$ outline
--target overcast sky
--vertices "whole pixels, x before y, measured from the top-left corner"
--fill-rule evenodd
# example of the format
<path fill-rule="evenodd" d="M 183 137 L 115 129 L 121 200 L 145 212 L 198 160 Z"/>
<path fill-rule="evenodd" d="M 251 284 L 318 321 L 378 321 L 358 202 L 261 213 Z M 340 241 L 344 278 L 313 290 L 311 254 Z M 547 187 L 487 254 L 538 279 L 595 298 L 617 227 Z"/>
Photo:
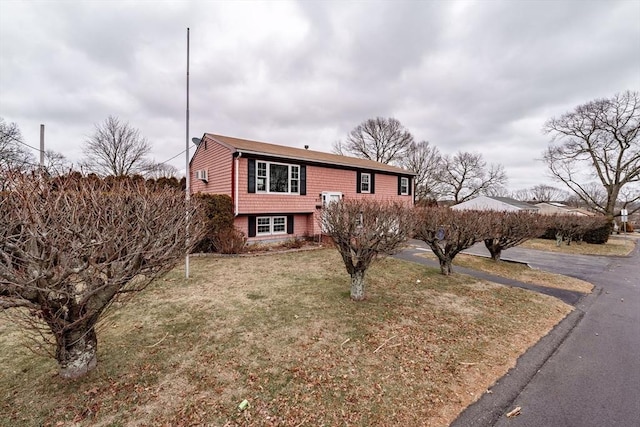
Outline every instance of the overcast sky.
<path fill-rule="evenodd" d="M 187 26 L 191 28 L 190 95 L 190 138 L 207 132 L 325 151 L 363 121 L 377 116 L 398 118 L 418 140 L 427 140 L 445 153 L 469 151 L 482 153 L 486 161 L 504 164 L 512 191 L 551 182 L 540 158 L 549 138 L 540 132 L 546 119 L 561 114 L 584 102 L 640 88 L 640 0 L 598 1 L 271 1 L 267 2 L 161 1 L 28 1 L 0 0 L 0 117 L 19 125 L 26 143 L 39 146 L 39 124 L 46 125 L 46 147 L 61 152 L 73 163 L 81 159 L 83 141 L 111 114 L 135 126 L 153 145 L 152 157 L 157 161 L 167 160 L 185 149 L 186 73 Z M 169 162 L 184 170 L 184 154 Z"/>

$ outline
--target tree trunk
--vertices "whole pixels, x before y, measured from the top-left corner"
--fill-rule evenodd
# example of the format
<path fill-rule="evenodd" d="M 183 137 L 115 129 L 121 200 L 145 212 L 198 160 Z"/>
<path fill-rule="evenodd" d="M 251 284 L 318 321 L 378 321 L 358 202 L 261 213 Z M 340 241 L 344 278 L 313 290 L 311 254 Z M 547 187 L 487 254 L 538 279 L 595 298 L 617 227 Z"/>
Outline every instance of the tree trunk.
<path fill-rule="evenodd" d="M 486 247 L 490 253 L 492 260 L 497 261 L 499 261 L 501 256 L 501 251 L 502 249 L 499 244 L 494 243 L 493 239 L 487 239 L 484 241 Z"/>
<path fill-rule="evenodd" d="M 365 271 L 356 271 L 351 274 L 351 299 L 357 301 L 364 300 L 365 292 L 364 293 L 365 287 Z"/>
<path fill-rule="evenodd" d="M 452 268 L 452 260 L 451 260 L 447 258 L 443 259 L 440 259 L 439 262 L 440 262 L 441 274 L 445 275 L 449 275 L 453 273 Z"/>
<path fill-rule="evenodd" d="M 57 343 L 56 358 L 59 368 L 59 374 L 62 378 L 69 379 L 74 379 L 83 376 L 96 367 L 97 361 L 97 338 L 94 328 L 92 327 L 85 330 L 80 329 L 68 331 L 62 335 L 57 337 Z"/>

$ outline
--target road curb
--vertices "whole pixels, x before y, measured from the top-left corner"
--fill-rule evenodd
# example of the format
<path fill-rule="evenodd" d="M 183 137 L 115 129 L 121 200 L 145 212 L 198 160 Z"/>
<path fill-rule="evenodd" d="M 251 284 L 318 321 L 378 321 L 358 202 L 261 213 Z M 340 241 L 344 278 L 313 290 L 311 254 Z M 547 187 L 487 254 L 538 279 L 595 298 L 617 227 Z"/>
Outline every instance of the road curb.
<path fill-rule="evenodd" d="M 544 364 L 556 351 L 582 319 L 587 309 L 600 294 L 602 289 L 594 289 L 594 293 L 584 296 L 574 310 L 570 313 L 532 347 L 519 357 L 514 367 L 498 380 L 474 403 L 466 408 L 449 426 L 454 427 L 487 427 L 492 426 L 504 415 L 510 410 L 512 405 L 526 385 L 530 382 Z"/>

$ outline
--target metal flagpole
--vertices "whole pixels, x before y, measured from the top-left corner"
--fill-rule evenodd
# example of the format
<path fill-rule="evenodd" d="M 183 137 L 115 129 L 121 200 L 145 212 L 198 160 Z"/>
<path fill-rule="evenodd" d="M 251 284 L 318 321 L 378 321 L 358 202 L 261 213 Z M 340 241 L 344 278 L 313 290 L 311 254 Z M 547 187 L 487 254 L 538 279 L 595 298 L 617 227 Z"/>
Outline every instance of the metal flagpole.
<path fill-rule="evenodd" d="M 189 47 L 189 37 L 190 29 L 187 27 L 187 51 L 186 84 L 186 137 L 185 141 L 186 147 L 186 161 L 185 165 L 186 185 L 185 195 L 186 205 L 186 242 L 185 271 L 185 275 L 188 280 L 189 276 L 189 227 L 190 217 L 189 213 L 190 205 L 190 178 L 189 155 Z"/>

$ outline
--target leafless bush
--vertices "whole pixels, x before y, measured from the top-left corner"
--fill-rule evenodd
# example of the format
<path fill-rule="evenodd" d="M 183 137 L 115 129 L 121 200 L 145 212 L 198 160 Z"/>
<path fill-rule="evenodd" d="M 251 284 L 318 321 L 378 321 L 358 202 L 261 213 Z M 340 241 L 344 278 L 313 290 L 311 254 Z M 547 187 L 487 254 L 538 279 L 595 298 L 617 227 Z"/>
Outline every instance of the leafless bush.
<path fill-rule="evenodd" d="M 487 220 L 488 232 L 490 237 L 484 239 L 485 246 L 489 251 L 493 260 L 499 261 L 503 250 L 519 245 L 528 240 L 539 236 L 543 234 L 547 228 L 549 223 L 549 217 L 536 213 L 524 211 L 508 212 L 498 212 L 492 211 L 483 213 Z"/>
<path fill-rule="evenodd" d="M 211 241 L 217 252 L 224 254 L 238 254 L 244 252 L 247 243 L 247 239 L 244 233 L 234 227 L 233 227 L 220 230 L 210 236 Z"/>
<path fill-rule="evenodd" d="M 412 212 L 405 204 L 389 202 L 383 202 L 367 199 L 355 199 L 335 202 L 328 205 L 323 210 L 319 220 L 323 233 L 331 237 L 341 255 L 348 273 L 351 277 L 351 299 L 356 300 L 363 300 L 365 296 L 365 274 L 370 265 L 375 258 L 392 254 L 400 250 L 412 233 L 413 223 Z"/>
<path fill-rule="evenodd" d="M 470 247 L 477 242 L 489 237 L 489 224 L 487 212 L 467 210 L 454 210 L 442 207 L 433 207 L 429 208 L 415 208 L 416 226 L 415 238 L 427 243 L 439 260 L 442 275 L 448 275 L 452 273 L 452 262 L 456 255 L 463 250 Z"/>
<path fill-rule="evenodd" d="M 153 188 L 135 180 L 125 179 L 107 181 L 80 177 L 75 175 L 50 179 L 33 175 L 15 174 L 8 176 L 11 181 L 10 190 L 0 193 L 0 308 L 15 315 L 14 320 L 23 319 L 23 326 L 39 332 L 54 345 L 61 376 L 67 378 L 80 377 L 95 367 L 97 344 L 95 325 L 114 302 L 143 289 L 153 280 L 172 269 L 183 258 L 189 242 L 198 240 L 202 232 L 199 220 L 194 220 L 190 228 L 191 240 L 187 241 L 185 233 L 187 207 L 183 192 L 169 188 Z M 192 208 L 192 217 L 198 213 Z"/>

